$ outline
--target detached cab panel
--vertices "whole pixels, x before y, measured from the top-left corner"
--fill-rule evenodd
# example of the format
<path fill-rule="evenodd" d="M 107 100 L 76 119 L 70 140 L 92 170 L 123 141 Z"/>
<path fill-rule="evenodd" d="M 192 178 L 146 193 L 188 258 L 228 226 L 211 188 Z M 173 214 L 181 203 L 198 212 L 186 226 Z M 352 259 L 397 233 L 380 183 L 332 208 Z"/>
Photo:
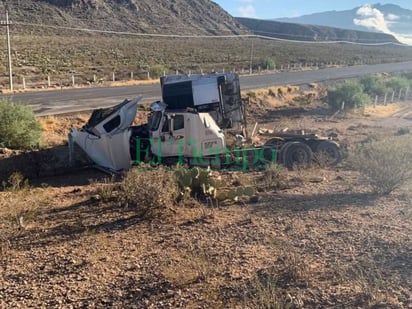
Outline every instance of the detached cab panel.
<path fill-rule="evenodd" d="M 81 130 L 73 129 L 69 132 L 69 147 L 73 152 L 73 143 L 75 143 L 89 156 L 92 161 L 102 168 L 117 172 L 127 170 L 131 167 L 130 144 L 130 140 L 131 132 L 130 128 L 135 118 L 137 110 L 137 105 L 142 97 L 140 96 L 132 100 L 126 100 L 112 108 L 100 109 L 94 111 L 86 125 Z"/>

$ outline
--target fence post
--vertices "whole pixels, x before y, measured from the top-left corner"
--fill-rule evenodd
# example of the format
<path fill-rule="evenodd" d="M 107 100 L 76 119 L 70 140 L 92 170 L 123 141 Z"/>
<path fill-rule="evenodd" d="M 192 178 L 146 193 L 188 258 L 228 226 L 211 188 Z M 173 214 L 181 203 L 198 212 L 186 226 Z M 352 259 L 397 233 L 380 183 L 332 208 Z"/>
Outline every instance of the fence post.
<path fill-rule="evenodd" d="M 376 94 L 374 103 L 374 107 L 375 109 L 378 101 L 378 97 Z"/>
<path fill-rule="evenodd" d="M 114 83 L 115 79 L 115 73 L 113 70 L 112 75 L 112 80 Z"/>
<path fill-rule="evenodd" d="M 49 74 L 47 77 L 47 84 L 49 88 L 51 85 L 50 76 Z"/>
<path fill-rule="evenodd" d="M 179 74 L 178 69 L 176 69 L 175 74 L 176 75 L 178 75 Z"/>
<path fill-rule="evenodd" d="M 385 107 L 387 104 L 387 94 L 389 93 L 385 93 L 384 102 Z"/>
<path fill-rule="evenodd" d="M 22 78 L 23 89 L 26 89 L 26 83 L 24 75 Z"/>
<path fill-rule="evenodd" d="M 163 76 L 166 76 L 166 71 L 164 69 L 163 74 Z"/>
<path fill-rule="evenodd" d="M 72 81 L 72 85 L 74 88 L 75 84 L 75 78 L 73 73 L 71 77 Z"/>
<path fill-rule="evenodd" d="M 391 99 L 391 103 L 395 102 L 394 101 L 395 91 L 393 91 Z"/>
<path fill-rule="evenodd" d="M 225 68 L 223 68 L 222 71 L 222 73 L 225 73 Z"/>
<path fill-rule="evenodd" d="M 134 78 L 134 74 L 132 71 L 130 74 L 130 79 L 133 80 Z"/>
<path fill-rule="evenodd" d="M 96 83 L 97 79 L 96 74 L 93 74 L 93 82 Z"/>
<path fill-rule="evenodd" d="M 150 80 L 150 71 L 147 71 L 147 79 Z"/>
<path fill-rule="evenodd" d="M 345 107 L 345 102 L 343 101 L 341 105 L 341 110 L 343 111 Z"/>
<path fill-rule="evenodd" d="M 408 99 L 409 89 L 410 89 L 409 86 L 406 88 L 405 97 L 406 101 Z"/>
<path fill-rule="evenodd" d="M 402 91 L 402 87 L 399 91 L 398 100 L 399 102 L 401 99 Z"/>

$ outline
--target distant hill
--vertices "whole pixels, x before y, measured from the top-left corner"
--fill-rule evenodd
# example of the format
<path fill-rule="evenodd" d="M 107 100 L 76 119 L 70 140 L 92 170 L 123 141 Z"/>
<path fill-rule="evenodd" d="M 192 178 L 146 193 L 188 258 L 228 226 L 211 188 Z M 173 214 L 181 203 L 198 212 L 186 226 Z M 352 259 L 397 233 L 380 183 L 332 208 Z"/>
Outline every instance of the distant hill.
<path fill-rule="evenodd" d="M 8 9 L 11 20 L 16 23 L 22 22 L 47 25 L 117 31 L 143 32 L 147 33 L 188 34 L 224 34 L 245 32 L 240 24 L 217 4 L 208 0 L 176 0 L 172 1 L 166 0 L 76 0 L 18 0 L 10 1 L 2 0 L 0 4 L 0 13 Z M 31 28 L 15 25 L 16 28 L 26 30 Z"/>
<path fill-rule="evenodd" d="M 283 18 L 273 19 L 276 21 L 293 23 L 317 25 L 342 28 L 345 29 L 369 31 L 386 33 L 395 35 L 398 39 L 402 40 L 406 43 L 412 43 L 412 10 L 405 9 L 397 5 L 389 4 L 376 4 L 372 5 L 366 5 L 349 10 L 339 11 L 330 11 L 290 18 Z"/>
<path fill-rule="evenodd" d="M 273 21 L 248 18 L 236 18 L 236 20 L 255 34 L 259 35 L 291 40 L 314 41 L 347 41 L 361 43 L 380 43 L 387 42 L 400 43 L 397 39 L 391 35 L 379 33 L 342 29 L 330 27 L 311 25 L 306 25 Z"/>

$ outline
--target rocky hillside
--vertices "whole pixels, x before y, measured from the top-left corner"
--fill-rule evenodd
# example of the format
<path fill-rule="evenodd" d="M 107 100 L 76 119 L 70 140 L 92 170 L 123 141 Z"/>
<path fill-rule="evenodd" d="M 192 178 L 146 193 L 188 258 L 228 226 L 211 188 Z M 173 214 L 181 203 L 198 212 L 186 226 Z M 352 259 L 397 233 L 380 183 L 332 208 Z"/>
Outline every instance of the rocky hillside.
<path fill-rule="evenodd" d="M 19 0 L 7 1 L 3 0 L 0 4 L 0 12 L 4 12 L 8 8 L 11 20 L 15 23 L 26 23 L 70 27 L 77 27 L 104 30 L 154 33 L 183 34 L 223 34 L 244 32 L 241 25 L 218 5 L 208 0 L 156 0 L 76 0 Z M 15 25 L 17 29 L 21 31 L 29 30 L 34 31 L 38 30 L 37 25 L 34 30 L 32 25 Z"/>
<path fill-rule="evenodd" d="M 388 34 L 362 31 L 351 30 L 322 26 L 297 24 L 248 18 L 236 18 L 236 20 L 256 34 L 259 35 L 283 39 L 305 41 L 347 41 L 361 43 L 380 43 L 387 42 L 400 43 L 394 36 Z"/>

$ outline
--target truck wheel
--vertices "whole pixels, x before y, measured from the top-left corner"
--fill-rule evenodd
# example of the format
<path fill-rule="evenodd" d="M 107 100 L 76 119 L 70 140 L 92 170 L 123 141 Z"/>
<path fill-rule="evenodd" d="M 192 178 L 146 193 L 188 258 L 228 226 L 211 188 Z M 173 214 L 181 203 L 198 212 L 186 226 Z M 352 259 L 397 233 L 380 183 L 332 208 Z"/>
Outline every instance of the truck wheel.
<path fill-rule="evenodd" d="M 313 153 L 309 146 L 301 142 L 288 142 L 282 147 L 281 152 L 282 163 L 289 169 L 291 169 L 296 166 L 301 167 L 309 167 L 313 158 Z"/>
<path fill-rule="evenodd" d="M 323 141 L 316 145 L 315 150 L 315 159 L 319 165 L 331 166 L 335 165 L 340 162 L 342 158 L 340 148 L 338 144 L 336 142 L 332 141 Z"/>
<path fill-rule="evenodd" d="M 268 140 L 264 145 L 264 146 L 268 146 L 275 149 L 275 150 L 279 151 L 284 144 L 285 143 L 284 139 L 279 137 L 275 137 Z"/>

